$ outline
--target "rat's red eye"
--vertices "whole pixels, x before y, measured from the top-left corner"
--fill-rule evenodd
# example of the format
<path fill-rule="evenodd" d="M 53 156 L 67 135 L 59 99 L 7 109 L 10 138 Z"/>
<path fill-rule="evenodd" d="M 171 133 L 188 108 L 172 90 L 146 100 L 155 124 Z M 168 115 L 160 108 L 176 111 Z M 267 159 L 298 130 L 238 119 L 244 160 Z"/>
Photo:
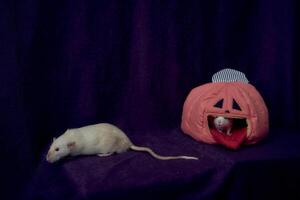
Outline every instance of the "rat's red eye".
<path fill-rule="evenodd" d="M 55 148 L 55 151 L 59 151 L 59 148 Z"/>

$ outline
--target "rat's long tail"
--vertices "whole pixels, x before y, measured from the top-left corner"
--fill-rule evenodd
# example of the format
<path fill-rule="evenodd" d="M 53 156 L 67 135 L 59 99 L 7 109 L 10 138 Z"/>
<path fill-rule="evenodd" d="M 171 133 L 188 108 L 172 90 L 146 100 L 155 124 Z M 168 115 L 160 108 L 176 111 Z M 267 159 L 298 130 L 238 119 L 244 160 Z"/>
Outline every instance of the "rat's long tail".
<path fill-rule="evenodd" d="M 185 156 L 161 156 L 157 154 L 150 149 L 151 148 L 145 147 L 144 147 L 132 145 L 131 147 L 130 145 L 130 149 L 137 151 L 142 151 L 147 152 L 153 156 L 154 157 L 160 160 L 165 160 L 182 159 L 187 159 L 198 160 L 198 158 L 197 157 Z"/>

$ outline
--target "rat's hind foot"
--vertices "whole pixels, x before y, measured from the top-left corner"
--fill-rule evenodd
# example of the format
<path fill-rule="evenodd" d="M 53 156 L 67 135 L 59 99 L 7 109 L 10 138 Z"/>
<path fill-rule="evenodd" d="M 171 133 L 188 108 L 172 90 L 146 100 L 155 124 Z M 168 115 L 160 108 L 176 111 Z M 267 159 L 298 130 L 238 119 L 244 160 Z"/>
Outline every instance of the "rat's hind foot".
<path fill-rule="evenodd" d="M 228 129 L 226 133 L 228 135 L 226 136 L 231 136 L 232 135 L 231 130 L 232 129 Z"/>
<path fill-rule="evenodd" d="M 112 155 L 114 153 L 104 153 L 102 154 L 97 154 L 97 156 L 102 157 L 106 157 Z"/>

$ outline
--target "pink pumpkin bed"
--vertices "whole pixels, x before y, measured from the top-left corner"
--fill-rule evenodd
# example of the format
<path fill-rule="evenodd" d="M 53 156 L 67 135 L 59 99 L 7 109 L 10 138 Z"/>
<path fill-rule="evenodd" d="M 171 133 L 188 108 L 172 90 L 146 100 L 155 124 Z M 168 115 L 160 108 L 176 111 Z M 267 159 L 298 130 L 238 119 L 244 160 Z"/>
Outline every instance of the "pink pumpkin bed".
<path fill-rule="evenodd" d="M 232 149 L 237 149 L 243 144 L 255 144 L 266 136 L 269 128 L 268 115 L 268 111 L 263 99 L 255 87 L 248 83 L 248 81 L 242 73 L 235 70 L 225 69 L 215 74 L 213 78 L 213 82 L 202 85 L 193 89 L 188 96 L 184 104 L 183 109 L 181 128 L 182 128 L 183 132 L 194 138 L 195 140 L 211 144 L 220 144 Z M 233 120 L 232 130 L 230 135 L 220 133 L 213 125 L 213 119 L 218 116 L 222 116 Z"/>

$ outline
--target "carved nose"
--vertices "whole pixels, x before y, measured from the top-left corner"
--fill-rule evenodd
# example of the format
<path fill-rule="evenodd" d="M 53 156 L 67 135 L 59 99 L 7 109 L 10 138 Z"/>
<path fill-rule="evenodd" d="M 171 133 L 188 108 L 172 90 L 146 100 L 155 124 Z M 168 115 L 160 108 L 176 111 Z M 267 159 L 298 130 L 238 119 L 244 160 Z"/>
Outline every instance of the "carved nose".
<path fill-rule="evenodd" d="M 228 110 L 226 110 L 225 113 L 230 113 L 230 111 Z"/>

